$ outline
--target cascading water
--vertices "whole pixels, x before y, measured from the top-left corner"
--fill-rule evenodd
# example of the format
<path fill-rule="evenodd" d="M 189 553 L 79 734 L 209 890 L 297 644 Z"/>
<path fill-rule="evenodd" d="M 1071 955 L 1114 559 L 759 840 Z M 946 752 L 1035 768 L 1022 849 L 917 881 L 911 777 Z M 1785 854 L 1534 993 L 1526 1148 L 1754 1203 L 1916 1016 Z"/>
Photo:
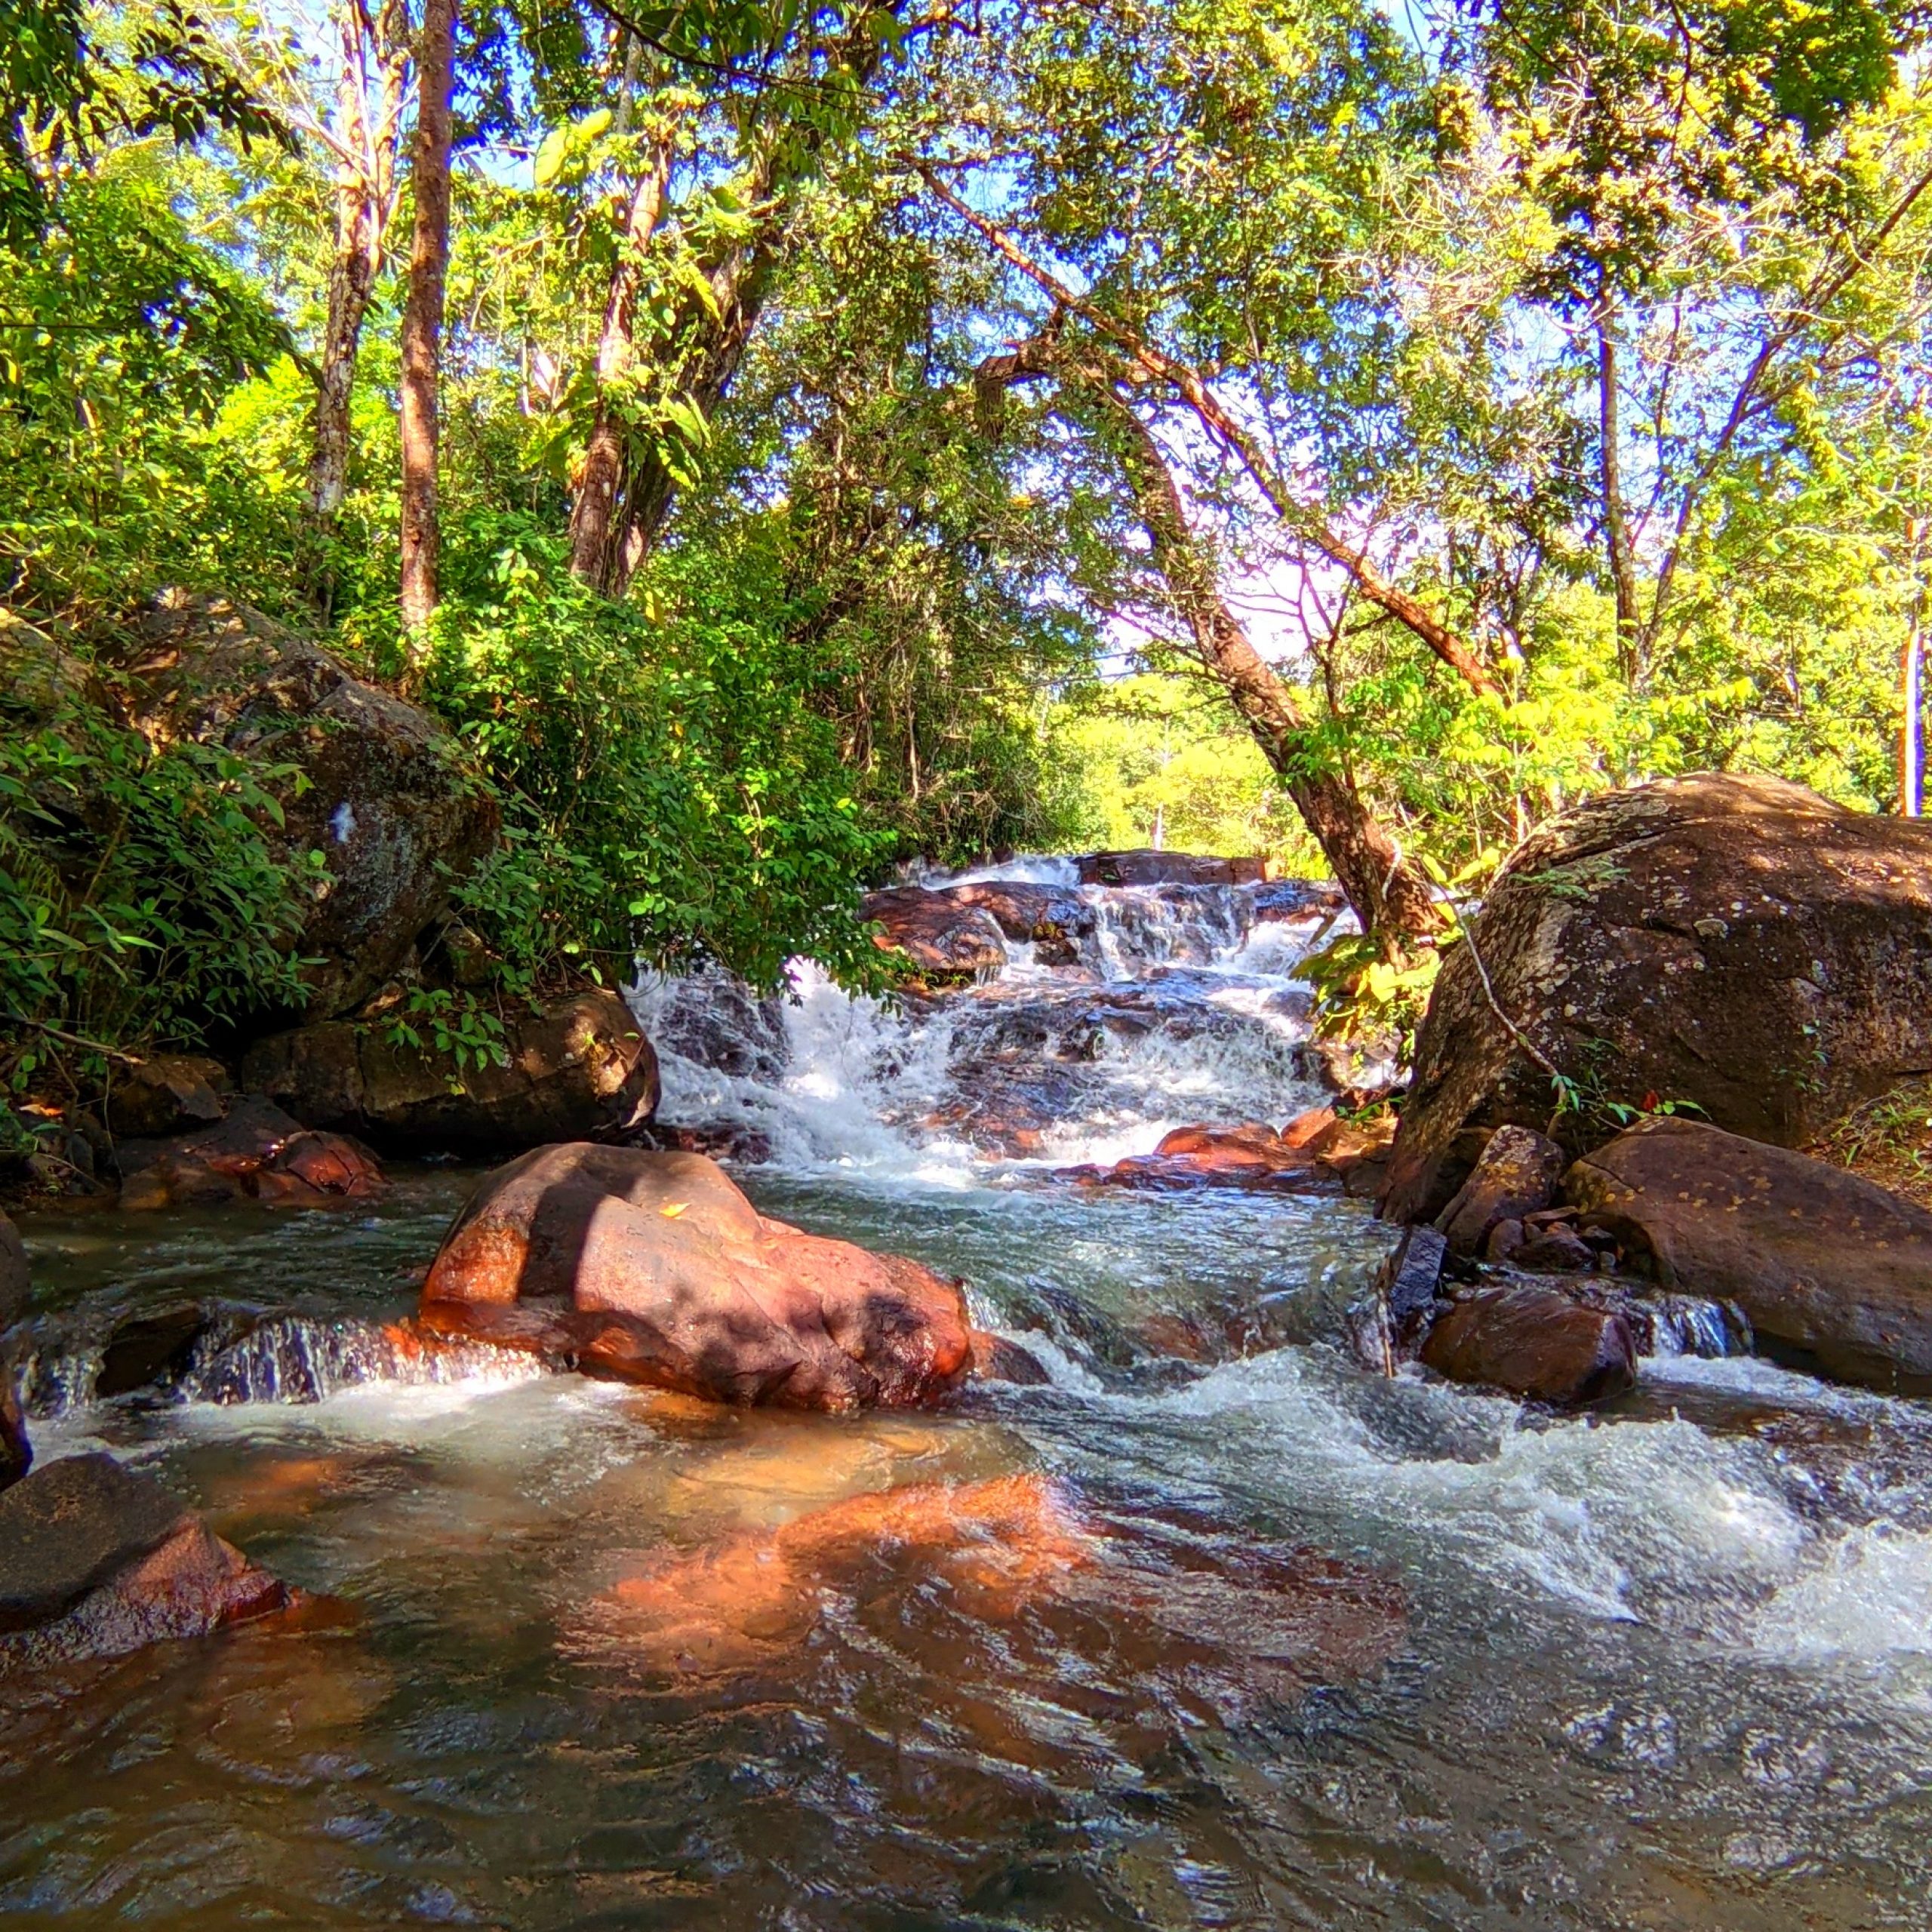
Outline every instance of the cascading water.
<path fill-rule="evenodd" d="M 1318 1097 L 1297 961 L 1331 909 L 1265 918 L 1257 888 L 1079 888 L 1068 862 L 1048 860 L 948 882 L 1049 885 L 1088 909 L 1070 968 L 1017 940 L 993 980 L 895 1008 L 850 998 L 806 968 L 776 1005 L 715 978 L 646 984 L 635 1003 L 660 1051 L 667 1125 L 725 1147 L 764 1211 L 963 1274 L 981 1321 L 1025 1339 L 1051 1374 L 1041 1387 L 978 1386 L 944 1414 L 832 1417 L 739 1412 L 454 1355 L 429 1367 L 394 1325 L 470 1177 L 452 1168 L 405 1172 L 379 1209 L 275 1218 L 250 1208 L 35 1224 L 42 1454 L 103 1441 L 149 1463 L 280 1574 L 357 1607 L 327 1635 L 252 1633 L 152 1652 L 0 1723 L 0 1906 L 33 1922 L 785 1927 L 1378 1927 L 1389 1932 L 1766 1932 L 1924 1924 L 1932 1869 L 1921 1794 L 1932 1752 L 1932 1414 L 1924 1404 L 1835 1389 L 1749 1357 L 1708 1304 L 1661 1302 L 1636 1394 L 1590 1417 L 1554 1417 L 1417 1376 L 1365 1377 L 1337 1341 L 1390 1236 L 1354 1201 L 1287 1195 L 1084 1193 L 1052 1180 L 1056 1165 L 1140 1152 L 1183 1121 L 1281 1121 Z M 104 1401 L 98 1375 L 129 1326 L 186 1307 L 199 1322 L 163 1380 Z"/>

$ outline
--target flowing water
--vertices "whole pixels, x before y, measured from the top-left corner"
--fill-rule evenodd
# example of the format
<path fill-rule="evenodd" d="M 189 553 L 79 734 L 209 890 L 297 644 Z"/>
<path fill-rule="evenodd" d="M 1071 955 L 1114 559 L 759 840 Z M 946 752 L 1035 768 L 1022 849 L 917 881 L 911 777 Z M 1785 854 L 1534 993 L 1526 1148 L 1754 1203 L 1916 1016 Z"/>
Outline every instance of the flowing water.
<path fill-rule="evenodd" d="M 882 1014 L 802 974 L 798 1002 L 774 1012 L 714 984 L 640 989 L 666 1060 L 667 1118 L 731 1134 L 764 1158 L 740 1174 L 768 1213 L 918 1255 L 969 1278 L 982 1319 L 1025 1339 L 1053 1372 L 1044 1387 L 980 1386 L 942 1414 L 838 1419 L 734 1411 L 525 1368 L 488 1352 L 423 1360 L 386 1329 L 474 1176 L 453 1168 L 408 1171 L 377 1209 L 278 1217 L 249 1208 L 32 1223 L 40 1312 L 29 1390 L 43 1457 L 103 1443 L 153 1469 L 262 1563 L 343 1607 L 301 1629 L 248 1628 L 0 1690 L 0 1915 L 26 1925 L 944 1927 L 1287 1927 L 1757 1932 L 1932 1924 L 1932 1410 L 1817 1384 L 1747 1358 L 1657 1358 L 1612 1413 L 1561 1420 L 1414 1377 L 1368 1380 L 1335 1347 L 1341 1316 L 1390 1243 L 1355 1203 L 1277 1195 L 1081 1194 L 1045 1177 L 1054 1164 L 1147 1149 L 1168 1124 L 1287 1115 L 1311 1100 L 1294 962 L 1312 924 L 1255 921 L 1240 894 L 1103 894 L 1081 979 L 1017 958 L 999 980 L 917 1013 Z M 205 1318 L 171 1392 L 97 1393 L 117 1323 L 195 1300 Z M 1053 1124 L 1020 1149 L 995 1117 L 1030 1096 Z"/>

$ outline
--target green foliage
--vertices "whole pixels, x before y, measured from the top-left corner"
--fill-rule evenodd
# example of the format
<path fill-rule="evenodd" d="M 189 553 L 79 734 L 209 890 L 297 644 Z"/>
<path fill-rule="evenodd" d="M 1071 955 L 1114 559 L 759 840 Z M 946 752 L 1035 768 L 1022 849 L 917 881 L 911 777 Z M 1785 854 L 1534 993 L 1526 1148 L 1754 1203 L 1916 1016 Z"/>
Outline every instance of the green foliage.
<path fill-rule="evenodd" d="M 191 741 L 155 746 L 115 720 L 111 672 L 78 654 L 57 651 L 42 634 L 7 619 L 0 628 L 0 1035 L 15 1041 L 8 1071 L 21 1079 L 60 1052 L 58 1034 L 112 1044 L 194 1041 L 209 1027 L 260 1009 L 299 1006 L 305 995 L 291 943 L 300 925 L 301 875 L 276 857 L 263 827 L 280 820 L 274 792 L 300 776 Z M 35 1037 L 54 1044 L 33 1054 Z"/>
<path fill-rule="evenodd" d="M 622 981 L 639 954 L 660 964 L 712 958 L 761 984 L 775 983 L 789 953 L 806 951 L 851 980 L 871 977 L 876 955 L 857 920 L 852 882 L 884 857 L 884 837 L 860 818 L 830 729 L 806 705 L 814 672 L 788 641 L 779 587 L 752 576 L 749 559 L 729 581 L 717 581 L 705 559 L 668 559 L 638 603 L 610 603 L 570 578 L 557 540 L 525 517 L 476 515 L 465 528 L 423 693 L 488 770 L 506 799 L 509 835 L 502 851 L 460 894 L 464 908 L 517 983 L 528 986 L 576 969 Z"/>

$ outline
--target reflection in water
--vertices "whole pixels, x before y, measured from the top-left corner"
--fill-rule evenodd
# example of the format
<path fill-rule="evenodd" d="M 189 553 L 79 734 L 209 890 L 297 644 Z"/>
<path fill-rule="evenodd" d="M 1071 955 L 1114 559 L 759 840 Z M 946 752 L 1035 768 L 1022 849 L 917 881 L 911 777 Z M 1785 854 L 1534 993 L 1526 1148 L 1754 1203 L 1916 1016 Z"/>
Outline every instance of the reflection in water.
<path fill-rule="evenodd" d="M 880 1124 L 878 1088 L 933 1074 L 909 1029 L 892 1072 L 876 1063 L 884 1022 L 826 1004 L 800 1021 L 786 1092 L 763 1109 L 800 1134 L 747 1180 L 764 1211 L 965 1273 L 986 1319 L 1027 1337 L 1056 1372 L 1044 1389 L 978 1388 L 943 1414 L 849 1418 L 740 1413 L 567 1377 L 405 1380 L 401 1362 L 303 1387 L 263 1367 L 320 1334 L 381 1336 L 468 1182 L 454 1172 L 406 1174 L 377 1213 L 108 1217 L 30 1228 L 49 1321 L 38 1441 L 50 1456 L 103 1441 L 151 1466 L 260 1562 L 354 1611 L 320 1628 L 244 1629 L 0 1692 L 0 1910 L 23 1925 L 645 1927 L 819 1928 L 1371 1927 L 1398 1932 L 1822 1932 L 1925 1925 L 1932 1875 L 1932 1423 L 1924 1404 L 1835 1389 L 1748 1361 L 1650 1360 L 1636 1395 L 1599 1417 L 1557 1420 L 1417 1378 L 1367 1381 L 1330 1343 L 1389 1238 L 1354 1203 L 1220 1195 L 1072 1198 L 1023 1163 L 980 1164 L 937 1129 L 917 1140 Z M 226 1390 L 96 1402 L 82 1364 L 125 1314 L 217 1301 L 263 1374 Z M 859 1052 L 842 1074 L 795 1049 L 816 1029 Z M 847 1107 L 878 1138 L 814 1153 Z M 1134 1146 L 1181 1103 L 1146 1097 Z"/>

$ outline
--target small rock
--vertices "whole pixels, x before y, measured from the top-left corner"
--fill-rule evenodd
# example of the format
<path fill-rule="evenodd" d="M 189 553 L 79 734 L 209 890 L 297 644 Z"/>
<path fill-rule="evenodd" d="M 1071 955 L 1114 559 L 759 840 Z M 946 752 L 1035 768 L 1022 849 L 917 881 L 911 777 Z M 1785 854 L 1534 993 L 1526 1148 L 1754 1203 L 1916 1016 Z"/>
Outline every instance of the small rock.
<path fill-rule="evenodd" d="M 0 1670 L 122 1655 L 154 1642 L 206 1635 L 226 1625 L 291 1605 L 296 1594 L 211 1532 L 202 1521 L 158 1484 L 103 1454 L 90 1454 L 47 1464 L 0 1494 Z"/>
<path fill-rule="evenodd" d="M 980 1378 L 1021 1387 L 1050 1386 L 1052 1378 L 1038 1358 L 1022 1345 L 1006 1337 L 977 1330 L 971 1336 L 973 1373 Z"/>
<path fill-rule="evenodd" d="M 1596 1252 L 1573 1230 L 1559 1225 L 1550 1228 L 1523 1244 L 1508 1257 L 1514 1266 L 1527 1272 L 1546 1273 L 1570 1273 L 1588 1271 L 1595 1265 Z"/>
<path fill-rule="evenodd" d="M 0 1359 L 0 1491 L 7 1490 L 26 1475 L 32 1466 L 32 1454 L 15 1386 L 14 1371 L 11 1365 Z"/>
<path fill-rule="evenodd" d="M 1435 1220 L 1454 1253 L 1469 1257 L 1481 1254 L 1492 1229 L 1501 1221 L 1515 1220 L 1549 1205 L 1557 1193 L 1568 1158 L 1562 1149 L 1544 1135 L 1521 1126 L 1503 1126 L 1491 1133 L 1470 1176 Z"/>
<path fill-rule="evenodd" d="M 23 1242 L 14 1224 L 6 1215 L 0 1213 L 0 1331 L 4 1330 L 26 1314 L 29 1302 L 31 1283 L 30 1269 Z"/>
<path fill-rule="evenodd" d="M 1458 1302 L 1435 1322 L 1421 1349 L 1421 1360 L 1451 1380 L 1497 1388 L 1520 1398 L 1569 1408 L 1612 1398 L 1635 1386 L 1637 1348 L 1629 1325 L 1622 1315 L 1582 1304 L 1552 1289 L 1525 1286 L 1482 1290 Z"/>
<path fill-rule="evenodd" d="M 97 1398 L 106 1400 L 143 1388 L 168 1385 L 177 1381 L 188 1367 L 196 1343 L 211 1326 L 208 1316 L 201 1303 L 192 1302 L 124 1321 L 112 1332 L 103 1349 L 94 1389 Z"/>
<path fill-rule="evenodd" d="M 1527 1238 L 1524 1222 L 1512 1219 L 1498 1222 L 1490 1231 L 1481 1249 L 1482 1259 L 1494 1264 L 1509 1262 L 1525 1244 Z"/>
<path fill-rule="evenodd" d="M 116 1074 L 107 1102 L 107 1123 L 115 1136 L 127 1138 L 160 1137 L 195 1129 L 220 1121 L 227 1112 L 224 1095 L 232 1091 L 226 1069 L 213 1060 L 186 1055 L 155 1055 Z"/>

